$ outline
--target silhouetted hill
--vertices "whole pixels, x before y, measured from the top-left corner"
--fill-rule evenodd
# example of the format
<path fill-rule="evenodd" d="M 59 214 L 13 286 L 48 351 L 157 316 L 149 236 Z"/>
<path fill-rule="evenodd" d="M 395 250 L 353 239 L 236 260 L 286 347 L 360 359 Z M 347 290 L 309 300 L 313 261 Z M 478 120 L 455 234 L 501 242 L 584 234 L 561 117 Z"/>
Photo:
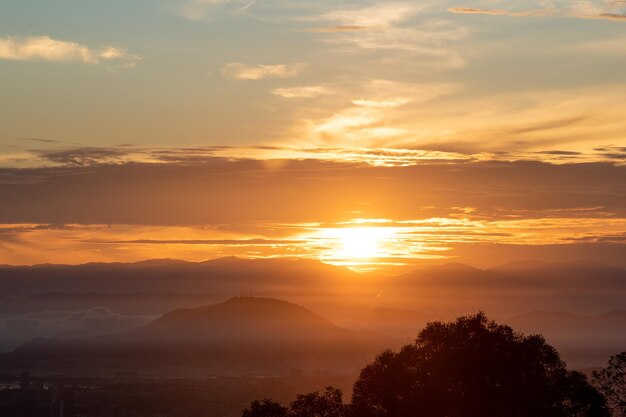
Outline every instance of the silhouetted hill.
<path fill-rule="evenodd" d="M 295 340 L 302 342 L 315 343 L 315 340 L 346 337 L 350 333 L 338 327 L 329 321 L 298 305 L 275 299 L 246 297 L 235 297 L 218 304 L 196 308 L 173 310 L 139 331 L 135 335 L 147 340 L 163 340 L 174 337 L 177 341 L 213 344 L 216 340 L 220 343 L 236 341 L 248 342 L 255 341 L 289 342 Z"/>
<path fill-rule="evenodd" d="M 237 297 L 218 304 L 197 308 L 176 310 L 166 314 L 143 328 L 115 335 L 68 340 L 36 339 L 2 357 L 3 367 L 27 367 L 31 369 L 123 369 L 128 367 L 155 370 L 178 368 L 217 373 L 281 373 L 293 368 L 332 369 L 336 372 L 353 372 L 380 350 L 388 346 L 389 340 L 383 341 L 374 334 L 354 332 L 340 328 L 329 321 L 298 305 L 274 299 L 245 297 Z"/>

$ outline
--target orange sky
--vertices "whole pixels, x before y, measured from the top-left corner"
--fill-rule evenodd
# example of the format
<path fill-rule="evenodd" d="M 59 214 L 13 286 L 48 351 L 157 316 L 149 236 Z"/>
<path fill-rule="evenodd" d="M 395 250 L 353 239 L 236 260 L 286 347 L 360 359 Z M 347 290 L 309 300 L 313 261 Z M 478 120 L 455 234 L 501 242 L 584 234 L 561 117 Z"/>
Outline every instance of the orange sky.
<path fill-rule="evenodd" d="M 0 191 L 11 198 L 0 203 L 0 215 L 4 220 L 0 233 L 0 263 L 16 264 L 134 261 L 150 258 L 171 258 L 199 260 L 232 255 L 248 257 L 294 256 L 313 258 L 362 270 L 429 262 L 459 261 L 486 267 L 513 259 L 565 259 L 598 258 L 616 265 L 624 264 L 624 207 L 625 167 L 608 163 L 571 163 L 472 161 L 428 161 L 406 166 L 374 166 L 361 162 L 337 162 L 321 160 L 281 161 L 235 160 L 207 157 L 184 159 L 178 154 L 179 162 L 101 164 L 25 169 L 6 169 L 0 172 Z"/>
<path fill-rule="evenodd" d="M 618 1 L 466 0 L 424 1 L 178 0 L 79 2 L 69 0 L 24 2 L 10 0 L 0 7 L 0 263 L 25 264 L 48 262 L 130 261 L 166 257 L 196 260 L 232 255 L 249 257 L 300 256 L 364 270 L 429 262 L 465 262 L 484 267 L 514 259 L 595 259 L 626 266 L 626 86 L 623 70 L 626 66 L 626 3 Z"/>

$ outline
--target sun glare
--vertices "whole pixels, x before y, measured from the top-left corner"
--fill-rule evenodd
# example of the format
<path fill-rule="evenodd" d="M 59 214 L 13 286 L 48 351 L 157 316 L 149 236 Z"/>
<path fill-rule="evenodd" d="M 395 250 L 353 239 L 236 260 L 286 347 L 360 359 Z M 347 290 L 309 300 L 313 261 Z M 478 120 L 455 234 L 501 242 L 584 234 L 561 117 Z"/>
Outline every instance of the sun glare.
<path fill-rule="evenodd" d="M 356 228 L 348 228 L 336 229 L 332 231 L 337 241 L 335 256 L 336 258 L 351 259 L 369 259 L 381 256 L 384 256 L 384 240 L 391 237 L 392 231 L 387 228 L 381 227 L 360 227 Z"/>

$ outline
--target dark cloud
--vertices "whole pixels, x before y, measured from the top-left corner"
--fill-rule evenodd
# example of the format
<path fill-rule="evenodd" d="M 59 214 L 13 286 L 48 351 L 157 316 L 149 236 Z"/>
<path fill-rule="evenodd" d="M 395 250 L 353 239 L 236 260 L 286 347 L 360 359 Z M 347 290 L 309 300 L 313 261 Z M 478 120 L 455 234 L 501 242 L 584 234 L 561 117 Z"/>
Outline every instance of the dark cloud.
<path fill-rule="evenodd" d="M 116 162 L 129 152 L 118 148 L 108 148 L 98 147 L 96 148 L 76 148 L 56 150 L 34 150 L 33 152 L 41 158 L 50 162 L 67 166 L 87 166 L 99 164 L 105 162 Z"/>
<path fill-rule="evenodd" d="M 59 141 L 51 139 L 37 138 L 22 138 L 23 141 L 28 141 L 44 143 L 59 143 Z"/>
<path fill-rule="evenodd" d="M 506 162 L 499 161 L 481 162 L 426 163 L 403 167 L 377 167 L 364 164 L 309 160 L 285 160 L 277 167 L 258 160 L 230 160 L 222 158 L 205 158 L 201 163 L 121 164 L 29 169 L 0 169 L 0 177 L 10 177 L 14 181 L 0 184 L 0 223 L 191 225 L 298 222 L 334 222 L 355 217 L 355 211 L 362 212 L 358 217 L 408 219 L 449 215 L 451 207 L 475 207 L 474 215 L 497 219 L 515 216 L 530 218 L 544 216 L 547 211 L 559 210 L 562 217 L 586 207 L 603 207 L 599 215 L 617 217 L 626 216 L 626 166 L 607 163 L 552 164 L 528 161 Z M 19 182 L 20 178 L 39 180 Z"/>
<path fill-rule="evenodd" d="M 304 243 L 308 241 L 293 239 L 264 239 L 260 238 L 258 239 L 188 239 L 166 240 L 145 239 L 125 240 L 81 240 L 86 243 L 109 244 L 144 244 L 157 245 L 162 244 L 169 245 L 173 244 L 192 245 L 212 245 L 235 246 L 254 246 L 277 245 L 290 245 Z"/>
<path fill-rule="evenodd" d="M 597 15 L 598 18 L 616 21 L 626 21 L 626 14 L 608 13 L 605 13 Z"/>
<path fill-rule="evenodd" d="M 597 242 L 606 243 L 626 243 L 626 232 L 622 233 L 609 235 L 589 236 L 573 239 L 575 241 L 580 242 L 584 242 L 599 243 Z"/>
<path fill-rule="evenodd" d="M 64 225 L 40 224 L 35 225 L 20 225 L 8 227 L 0 227 L 0 235 L 5 234 L 23 233 L 25 232 L 47 230 L 74 230 L 78 227 L 74 226 Z"/>
<path fill-rule="evenodd" d="M 535 152 L 538 154 L 546 155 L 567 156 L 577 156 L 582 154 L 579 152 L 572 151 L 556 150 L 551 150 L 549 151 L 545 151 Z"/>
<path fill-rule="evenodd" d="M 607 146 L 603 147 L 597 147 L 593 149 L 602 157 L 608 160 L 626 160 L 626 147 L 614 146 Z"/>

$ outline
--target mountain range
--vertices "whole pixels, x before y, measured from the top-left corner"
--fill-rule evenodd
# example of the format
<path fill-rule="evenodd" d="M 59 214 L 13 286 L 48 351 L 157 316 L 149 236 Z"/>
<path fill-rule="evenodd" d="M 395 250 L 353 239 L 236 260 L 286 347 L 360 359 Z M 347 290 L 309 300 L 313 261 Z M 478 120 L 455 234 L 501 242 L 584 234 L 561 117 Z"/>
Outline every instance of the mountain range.
<path fill-rule="evenodd" d="M 343 306 L 353 309 L 390 306 L 423 312 L 432 310 L 459 313 L 478 310 L 509 316 L 535 310 L 562 311 L 595 314 L 626 307 L 626 270 L 591 261 L 556 263 L 531 262 L 513 263 L 485 270 L 461 264 L 452 264 L 424 267 L 400 275 L 358 274 L 345 268 L 329 265 L 313 260 L 291 259 L 240 259 L 231 257 L 196 263 L 171 260 L 156 260 L 132 263 L 65 265 L 0 266 L 0 314 L 29 313 L 50 310 L 76 310 L 102 306 L 123 314 L 162 314 L 175 308 L 199 306 L 240 295 L 275 297 L 304 303 L 332 317 Z"/>
<path fill-rule="evenodd" d="M 201 322 L 188 326 L 187 334 L 195 333 L 192 327 L 202 329 L 199 333 L 228 336 L 216 327 L 218 322 L 235 322 L 233 317 L 220 319 L 227 311 L 210 307 L 243 295 L 280 299 L 308 307 L 341 326 L 342 331 L 378 333 L 381 340 L 409 342 L 428 321 L 447 320 L 481 310 L 497 321 L 511 323 L 517 330 L 545 334 L 548 341 L 563 349 L 623 350 L 626 345 L 626 324 L 621 318 L 626 307 L 626 270 L 591 261 L 559 263 L 533 262 L 516 262 L 488 269 L 478 269 L 464 264 L 448 264 L 420 267 L 410 272 L 396 275 L 358 274 L 347 269 L 311 260 L 281 259 L 240 259 L 231 257 L 197 263 L 172 260 L 156 260 L 133 263 L 66 265 L 0 266 L 0 350 L 10 350 L 40 336 L 73 340 L 93 340 L 102 343 L 115 333 L 139 332 L 144 340 L 157 339 L 157 331 L 180 315 L 191 314 L 202 318 Z M 254 328 L 263 329 L 259 321 L 244 331 L 252 338 Z M 307 328 L 304 322 L 283 332 L 297 335 L 296 328 Z M 160 339 L 185 340 L 181 335 L 168 335 Z M 186 327 L 181 322 L 169 327 L 173 332 Z M 294 310 L 285 309 L 283 313 L 299 317 Z M 306 339 L 305 333 L 295 339 Z M 331 339 L 339 340 L 336 332 Z"/>

